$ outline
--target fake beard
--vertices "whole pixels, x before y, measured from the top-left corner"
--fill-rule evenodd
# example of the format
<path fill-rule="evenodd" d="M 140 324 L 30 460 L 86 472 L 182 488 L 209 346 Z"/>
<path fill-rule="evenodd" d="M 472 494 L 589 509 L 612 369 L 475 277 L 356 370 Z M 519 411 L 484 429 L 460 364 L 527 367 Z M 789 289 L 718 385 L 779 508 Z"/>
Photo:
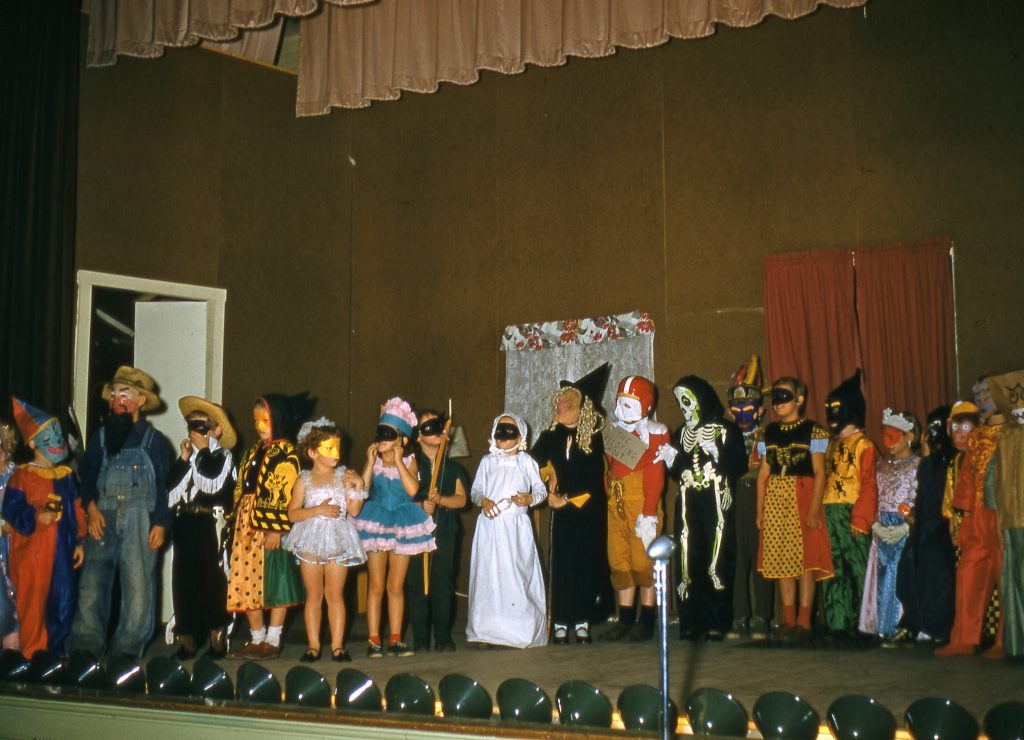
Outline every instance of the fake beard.
<path fill-rule="evenodd" d="M 104 432 L 104 444 L 107 454 L 111 456 L 116 455 L 120 452 L 134 424 L 131 414 L 125 413 L 112 413 L 104 422 L 103 426 Z"/>

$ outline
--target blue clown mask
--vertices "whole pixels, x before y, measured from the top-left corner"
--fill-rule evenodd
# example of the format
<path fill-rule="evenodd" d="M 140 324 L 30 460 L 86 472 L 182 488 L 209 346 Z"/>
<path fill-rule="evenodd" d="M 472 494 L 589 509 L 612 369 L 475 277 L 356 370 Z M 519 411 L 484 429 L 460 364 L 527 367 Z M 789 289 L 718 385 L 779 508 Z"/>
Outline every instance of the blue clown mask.
<path fill-rule="evenodd" d="M 31 440 L 36 450 L 54 465 L 61 463 L 67 456 L 67 447 L 63 431 L 59 421 L 55 419 L 39 431 Z"/>

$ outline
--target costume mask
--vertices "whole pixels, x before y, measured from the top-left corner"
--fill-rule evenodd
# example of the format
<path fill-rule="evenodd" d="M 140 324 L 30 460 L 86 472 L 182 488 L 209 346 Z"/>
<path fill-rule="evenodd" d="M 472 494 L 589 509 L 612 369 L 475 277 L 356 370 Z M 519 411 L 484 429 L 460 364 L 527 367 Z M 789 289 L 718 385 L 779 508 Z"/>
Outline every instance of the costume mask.
<path fill-rule="evenodd" d="M 764 408 L 760 398 L 756 399 L 751 398 L 747 399 L 736 398 L 729 402 L 729 410 L 742 433 L 746 435 L 754 431 L 759 425 L 764 413 Z"/>
<path fill-rule="evenodd" d="M 131 386 L 123 384 L 115 383 L 111 387 L 109 406 L 112 413 L 133 415 L 141 409 L 145 402 L 145 397 L 140 394 L 138 390 Z"/>
<path fill-rule="evenodd" d="M 771 394 L 772 406 L 778 406 L 783 405 L 794 401 L 796 397 L 795 393 L 790 389 L 783 386 L 772 388 Z"/>
<path fill-rule="evenodd" d="M 865 425 L 866 402 L 861 389 L 861 371 L 858 369 L 853 376 L 846 379 L 829 393 L 825 401 L 826 421 L 833 434 L 838 434 L 845 428 L 851 425 L 859 429 Z"/>
<path fill-rule="evenodd" d="M 1012 418 L 1016 423 L 1020 425 L 1024 425 L 1024 407 L 1020 407 L 1012 409 L 1011 414 Z"/>
<path fill-rule="evenodd" d="M 256 430 L 261 436 L 265 434 L 272 434 L 272 430 L 271 417 L 268 409 L 262 406 L 258 406 L 254 408 L 253 417 Z"/>
<path fill-rule="evenodd" d="M 418 428 L 420 436 L 430 436 L 441 435 L 444 430 L 444 422 L 441 418 L 433 417 L 421 423 Z"/>
<path fill-rule="evenodd" d="M 194 432 L 202 436 L 204 436 L 213 430 L 213 428 L 209 420 L 196 418 L 198 419 L 193 419 L 187 420 L 186 425 L 189 432 Z"/>
<path fill-rule="evenodd" d="M 575 427 L 579 422 L 580 418 L 582 397 L 579 391 L 571 388 L 561 391 L 558 395 L 556 405 L 556 419 L 558 423 L 568 427 Z"/>
<path fill-rule="evenodd" d="M 627 396 L 618 396 L 614 413 L 616 418 L 625 424 L 634 424 L 640 421 L 645 417 L 642 406 L 639 400 L 635 398 Z"/>
<path fill-rule="evenodd" d="M 978 408 L 982 421 L 986 420 L 991 416 L 998 412 L 990 391 L 988 378 L 984 378 L 975 383 L 972 388 L 975 404 Z"/>
<path fill-rule="evenodd" d="M 319 454 L 325 457 L 332 459 L 336 461 L 340 460 L 340 439 L 336 437 L 331 437 L 320 442 L 316 449 Z"/>
<path fill-rule="evenodd" d="M 62 428 L 59 422 L 55 419 L 43 428 L 33 437 L 32 441 L 36 449 L 51 463 L 55 465 L 63 461 L 67 456 L 67 448 Z"/>
<path fill-rule="evenodd" d="M 520 435 L 518 427 L 515 423 L 505 422 L 499 422 L 494 430 L 493 439 L 497 441 L 508 441 L 518 439 Z"/>
<path fill-rule="evenodd" d="M 379 443 L 397 440 L 399 437 L 399 432 L 393 427 L 386 425 L 380 425 L 376 428 L 375 441 Z"/>
<path fill-rule="evenodd" d="M 698 425 L 700 421 L 700 407 L 696 396 L 692 390 L 684 386 L 677 386 L 672 389 L 678 404 L 683 413 L 685 426 L 690 429 L 695 429 Z"/>
<path fill-rule="evenodd" d="M 969 434 L 978 425 L 973 419 L 962 416 L 952 418 L 950 425 L 951 435 L 954 447 L 958 450 L 966 450 Z"/>
<path fill-rule="evenodd" d="M 897 446 L 903 439 L 903 433 L 899 430 L 892 427 L 884 427 L 882 431 L 882 441 L 884 446 L 891 449 Z"/>

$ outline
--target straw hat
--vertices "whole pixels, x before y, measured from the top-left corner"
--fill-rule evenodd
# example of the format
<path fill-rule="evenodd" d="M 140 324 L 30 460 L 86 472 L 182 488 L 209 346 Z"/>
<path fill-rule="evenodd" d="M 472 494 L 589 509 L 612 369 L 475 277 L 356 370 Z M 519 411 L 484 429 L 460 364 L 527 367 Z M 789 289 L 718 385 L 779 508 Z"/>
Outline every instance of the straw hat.
<path fill-rule="evenodd" d="M 111 395 L 111 387 L 115 384 L 130 385 L 146 395 L 146 400 L 141 410 L 150 411 L 160 407 L 163 403 L 155 390 L 155 383 L 151 376 L 139 369 L 128 366 L 121 366 L 117 370 L 111 382 L 105 384 L 102 391 L 102 398 L 109 402 Z"/>
<path fill-rule="evenodd" d="M 187 396 L 179 399 L 178 406 L 184 418 L 193 412 L 198 412 L 206 416 L 216 426 L 222 427 L 222 434 L 220 441 L 221 446 L 229 450 L 233 448 L 237 442 L 236 433 L 225 411 L 222 407 L 197 396 Z"/>

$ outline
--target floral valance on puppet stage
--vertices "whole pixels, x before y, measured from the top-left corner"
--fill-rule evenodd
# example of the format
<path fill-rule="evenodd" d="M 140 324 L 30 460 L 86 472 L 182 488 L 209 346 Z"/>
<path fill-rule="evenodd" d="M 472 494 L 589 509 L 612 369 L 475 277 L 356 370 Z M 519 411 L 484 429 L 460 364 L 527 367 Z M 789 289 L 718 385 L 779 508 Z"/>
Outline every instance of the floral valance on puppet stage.
<path fill-rule="evenodd" d="M 616 387 L 621 377 L 636 374 L 653 380 L 653 356 L 654 322 L 649 313 L 640 310 L 619 315 L 507 326 L 503 334 L 501 347 L 506 353 L 505 396 L 505 410 L 522 416 L 530 425 L 531 439 L 552 421 L 551 400 L 562 380 L 577 380 L 606 361 L 610 363 L 610 375 L 603 399 L 604 410 L 609 413 L 613 410 Z"/>
<path fill-rule="evenodd" d="M 614 54 L 616 47 L 645 48 L 661 45 L 672 38 L 691 39 L 711 36 L 719 22 L 736 28 L 756 25 L 769 15 L 793 20 L 823 7 L 848 8 L 863 6 L 868 0 L 254 0 L 252 0 L 84 0 L 90 18 L 87 65 L 100 66 L 114 64 L 118 55 L 158 58 L 165 48 L 210 43 L 232 53 L 272 64 L 281 32 L 280 16 L 299 18 L 300 45 L 296 110 L 298 116 L 323 115 L 333 107 L 360 108 L 375 100 L 395 100 L 403 90 L 434 93 L 442 81 L 465 85 L 474 83 L 483 69 L 509 74 L 522 73 L 527 65 L 556 66 L 564 64 L 568 56 L 599 57 Z"/>

